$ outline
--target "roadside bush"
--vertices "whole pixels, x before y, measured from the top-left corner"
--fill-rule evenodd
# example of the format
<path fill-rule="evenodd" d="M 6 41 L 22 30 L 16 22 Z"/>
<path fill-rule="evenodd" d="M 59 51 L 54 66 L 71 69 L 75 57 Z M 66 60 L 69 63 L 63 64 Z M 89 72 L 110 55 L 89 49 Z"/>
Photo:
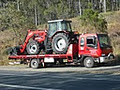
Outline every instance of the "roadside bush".
<path fill-rule="evenodd" d="M 80 18 L 82 22 L 82 25 L 86 27 L 94 27 L 92 29 L 96 31 L 97 32 L 102 33 L 100 32 L 104 33 L 107 33 L 107 23 L 105 19 L 104 19 L 102 15 L 98 15 L 100 14 L 98 12 L 91 9 L 87 9 L 85 10 L 84 10 L 83 14 Z M 89 31 L 91 30 L 87 31 L 85 32 L 91 32 Z"/>

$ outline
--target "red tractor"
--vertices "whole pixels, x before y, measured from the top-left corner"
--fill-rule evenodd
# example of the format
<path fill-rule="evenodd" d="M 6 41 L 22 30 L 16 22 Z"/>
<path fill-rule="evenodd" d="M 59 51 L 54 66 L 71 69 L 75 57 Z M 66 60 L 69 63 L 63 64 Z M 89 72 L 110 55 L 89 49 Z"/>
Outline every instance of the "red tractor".
<path fill-rule="evenodd" d="M 27 34 L 23 45 L 20 45 L 20 47 L 14 47 L 16 48 L 12 49 L 11 54 L 25 54 L 34 55 L 39 54 L 45 52 L 43 53 L 47 53 L 52 54 L 53 52 L 57 54 L 65 54 L 67 52 L 68 48 L 68 47 L 71 43 L 75 43 L 77 37 L 76 33 L 75 35 L 71 28 L 71 21 L 67 20 L 51 20 L 53 21 L 48 21 L 48 30 L 28 30 L 28 33 Z"/>

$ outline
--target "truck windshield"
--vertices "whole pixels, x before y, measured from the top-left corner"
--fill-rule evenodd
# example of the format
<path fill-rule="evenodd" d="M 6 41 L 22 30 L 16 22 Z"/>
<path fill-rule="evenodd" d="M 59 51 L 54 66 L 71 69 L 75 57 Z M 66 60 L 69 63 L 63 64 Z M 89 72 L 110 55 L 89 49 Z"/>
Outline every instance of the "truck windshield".
<path fill-rule="evenodd" d="M 98 37 L 101 49 L 102 48 L 111 47 L 110 40 L 107 34 L 102 34 L 98 35 Z"/>

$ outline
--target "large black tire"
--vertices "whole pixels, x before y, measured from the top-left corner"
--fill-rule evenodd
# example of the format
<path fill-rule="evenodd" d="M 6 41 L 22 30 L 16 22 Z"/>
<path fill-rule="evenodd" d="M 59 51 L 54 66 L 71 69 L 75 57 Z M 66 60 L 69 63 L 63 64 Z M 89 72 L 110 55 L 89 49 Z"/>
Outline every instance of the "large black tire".
<path fill-rule="evenodd" d="M 28 43 L 26 48 L 27 54 L 31 55 L 35 55 L 40 53 L 40 46 L 38 42 L 33 40 L 34 41 L 31 41 Z"/>
<path fill-rule="evenodd" d="M 67 35 L 64 33 L 59 33 L 55 35 L 52 40 L 52 47 L 53 51 L 57 54 L 65 54 L 67 52 L 68 48 L 70 41 L 69 43 L 69 39 L 68 35 Z"/>
<path fill-rule="evenodd" d="M 38 59 L 32 59 L 30 63 L 30 67 L 34 69 L 36 69 L 40 67 L 40 60 Z"/>
<path fill-rule="evenodd" d="M 88 68 L 92 68 L 94 65 L 94 59 L 91 57 L 86 57 L 84 60 L 84 66 Z"/>

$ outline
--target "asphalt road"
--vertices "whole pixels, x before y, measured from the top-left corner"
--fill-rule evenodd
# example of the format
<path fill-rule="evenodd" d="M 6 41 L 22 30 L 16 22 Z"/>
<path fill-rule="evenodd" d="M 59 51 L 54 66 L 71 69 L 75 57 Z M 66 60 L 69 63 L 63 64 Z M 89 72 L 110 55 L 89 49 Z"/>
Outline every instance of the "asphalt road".
<path fill-rule="evenodd" d="M 46 72 L 32 71 L 28 71 L 16 70 L 18 71 L 10 70 L 0 70 L 0 90 L 120 90 L 120 75 L 104 74 L 92 74 L 88 73 L 72 72 Z M 30 68 L 29 70 L 31 70 Z"/>

